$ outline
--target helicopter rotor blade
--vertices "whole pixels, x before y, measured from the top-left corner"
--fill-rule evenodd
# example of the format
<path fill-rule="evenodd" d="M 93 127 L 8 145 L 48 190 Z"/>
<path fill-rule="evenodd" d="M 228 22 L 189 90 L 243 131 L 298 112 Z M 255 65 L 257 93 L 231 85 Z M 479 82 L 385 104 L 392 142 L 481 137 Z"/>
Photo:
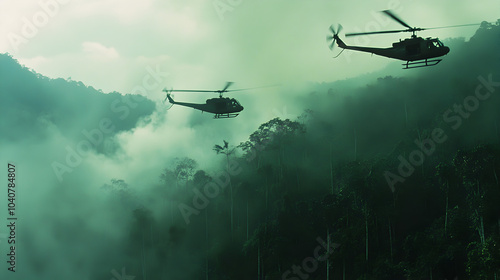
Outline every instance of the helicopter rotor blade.
<path fill-rule="evenodd" d="M 326 38 L 328 45 L 329 49 L 332 50 L 334 49 L 336 40 L 336 36 L 338 33 L 342 28 L 343 27 L 339 24 L 337 28 L 337 30 L 336 32 L 333 23 L 329 28 L 330 34 L 327 35 Z"/>
<path fill-rule="evenodd" d="M 164 91 L 168 93 L 175 92 L 190 92 L 209 93 L 217 93 L 221 94 L 225 92 L 241 91 L 246 90 L 257 89 L 261 88 L 274 87 L 279 85 L 274 85 L 257 87 L 240 89 L 231 90 L 227 90 L 227 88 L 233 84 L 233 82 L 228 82 L 225 87 L 221 90 L 176 90 L 172 89 L 167 91 L 166 88 Z"/>
<path fill-rule="evenodd" d="M 326 38 L 326 40 L 328 44 L 329 49 L 332 50 L 334 49 L 335 43 L 335 37 L 332 35 L 327 35 Z"/>
<path fill-rule="evenodd" d="M 329 29 L 332 34 L 336 34 L 333 24 L 329 27 Z"/>
<path fill-rule="evenodd" d="M 364 35 L 379 34 L 396 33 L 403 32 L 407 32 L 411 30 L 390 30 L 388 31 L 379 31 L 369 32 L 353 33 L 349 33 L 345 34 L 346 37 L 355 36 Z"/>
<path fill-rule="evenodd" d="M 170 95 L 171 98 L 174 98 L 174 95 L 170 92 L 172 92 L 172 88 L 171 90 L 167 90 L 165 87 L 162 91 L 164 91 L 166 94 L 166 96 L 164 100 L 163 99 L 163 103 L 164 105 L 166 100 L 167 101 Z M 171 108 L 174 104 L 171 104 L 171 105 L 167 110 Z"/>
<path fill-rule="evenodd" d="M 460 25 L 446 26 L 439 27 L 425 28 L 421 29 L 424 30 L 437 29 L 452 28 L 456 27 L 471 26 L 480 25 L 480 23 L 475 23 L 471 24 L 464 24 Z"/>
<path fill-rule="evenodd" d="M 402 20 L 389 10 L 383 10 L 385 11 L 381 11 L 402 25 L 406 27 L 411 29 L 412 27 L 410 26 Z"/>
<path fill-rule="evenodd" d="M 220 91 L 215 90 L 170 90 L 170 92 L 207 92 L 216 93 Z"/>
<path fill-rule="evenodd" d="M 329 49 L 333 51 L 333 50 L 335 47 L 335 40 L 332 40 L 330 44 L 329 45 Z"/>
<path fill-rule="evenodd" d="M 174 95 L 169 93 L 165 99 L 163 103 L 165 103 L 165 102 L 168 98 L 168 96 L 169 94 L 172 99 L 175 98 Z M 170 105 L 166 110 L 167 110 L 167 111 L 171 109 L 173 107 L 174 103 L 170 103 L 169 101 Z"/>
<path fill-rule="evenodd" d="M 270 85 L 268 86 L 253 87 L 251 88 L 238 89 L 232 90 L 226 90 L 226 92 L 242 91 L 247 90 L 257 89 L 264 88 L 275 87 L 280 85 Z"/>
<path fill-rule="evenodd" d="M 166 93 L 166 96 L 164 100 L 163 99 L 163 104 L 164 104 L 168 97 L 168 93 L 169 94 L 171 93 L 166 89 L 168 88 L 164 88 L 162 91 Z"/>
<path fill-rule="evenodd" d="M 341 24 L 339 24 L 337 30 L 336 35 L 337 35 L 342 31 L 343 27 Z"/>
<path fill-rule="evenodd" d="M 227 82 L 225 86 L 222 90 L 219 91 L 222 92 L 226 92 L 227 91 L 227 87 L 228 88 L 234 83 L 232 82 Z"/>

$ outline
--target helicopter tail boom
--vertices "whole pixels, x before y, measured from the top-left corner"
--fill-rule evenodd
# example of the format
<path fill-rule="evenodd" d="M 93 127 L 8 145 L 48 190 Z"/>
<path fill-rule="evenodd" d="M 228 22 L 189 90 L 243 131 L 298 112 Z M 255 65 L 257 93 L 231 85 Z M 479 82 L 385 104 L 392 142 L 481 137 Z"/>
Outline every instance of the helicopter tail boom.
<path fill-rule="evenodd" d="M 175 102 L 171 96 L 171 95 L 172 94 L 168 93 L 167 92 L 166 99 L 168 99 L 169 103 L 174 104 L 178 103 L 176 102 Z"/>
<path fill-rule="evenodd" d="M 347 46 L 340 38 L 337 33 L 336 35 L 335 33 L 334 37 L 338 46 L 341 48 L 344 48 L 344 50 Z"/>

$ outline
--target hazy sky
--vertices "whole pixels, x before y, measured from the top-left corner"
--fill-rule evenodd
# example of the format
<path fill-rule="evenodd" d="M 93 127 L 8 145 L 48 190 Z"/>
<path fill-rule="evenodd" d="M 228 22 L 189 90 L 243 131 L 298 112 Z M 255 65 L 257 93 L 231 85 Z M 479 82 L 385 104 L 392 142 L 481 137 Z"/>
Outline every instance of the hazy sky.
<path fill-rule="evenodd" d="M 327 1 L 283 0 L 272 1 L 226 0 L 211 1 L 193 0 L 155 1 L 151 0 L 135 1 L 106 0 L 102 1 L 64 0 L 21 1 L 5 0 L 0 3 L 0 14 L 2 18 L 0 52 L 9 52 L 26 65 L 49 77 L 70 77 L 105 91 L 130 92 L 135 85 L 140 84 L 148 66 L 159 67 L 171 75 L 161 83 L 159 89 L 165 86 L 179 88 L 191 87 L 214 88 L 221 87 L 227 79 L 236 82 L 236 86 L 250 86 L 298 81 L 332 81 L 372 71 L 386 65 L 390 60 L 369 55 L 346 52 L 335 61 L 324 40 L 330 24 L 342 23 L 345 32 L 390 29 L 398 29 L 403 27 L 377 12 L 386 9 L 392 9 L 412 26 L 427 27 L 497 21 L 500 2 L 495 0 L 432 1 L 428 0 Z M 384 47 L 409 34 L 384 35 L 344 40 L 349 44 L 359 43 Z M 438 36 L 442 39 L 461 36 L 468 38 L 474 33 L 475 26 L 422 32 L 421 36 Z M 161 98 L 160 90 L 152 90 L 150 98 Z"/>

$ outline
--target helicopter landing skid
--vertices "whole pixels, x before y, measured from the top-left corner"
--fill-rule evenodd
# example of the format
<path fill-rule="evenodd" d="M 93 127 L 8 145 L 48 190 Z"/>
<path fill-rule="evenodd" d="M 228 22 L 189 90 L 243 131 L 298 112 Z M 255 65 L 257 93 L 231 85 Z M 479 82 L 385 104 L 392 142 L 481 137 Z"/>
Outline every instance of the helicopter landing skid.
<path fill-rule="evenodd" d="M 225 113 L 223 114 L 216 114 L 214 115 L 214 119 L 232 118 L 233 118 L 239 115 L 238 113 Z"/>
<path fill-rule="evenodd" d="M 407 61 L 408 62 L 401 64 L 404 66 L 403 69 L 409 69 L 422 67 L 433 66 L 437 65 L 443 59 L 434 59 L 428 60 L 430 59 L 422 59 L 424 60 L 412 61 L 413 62 Z"/>

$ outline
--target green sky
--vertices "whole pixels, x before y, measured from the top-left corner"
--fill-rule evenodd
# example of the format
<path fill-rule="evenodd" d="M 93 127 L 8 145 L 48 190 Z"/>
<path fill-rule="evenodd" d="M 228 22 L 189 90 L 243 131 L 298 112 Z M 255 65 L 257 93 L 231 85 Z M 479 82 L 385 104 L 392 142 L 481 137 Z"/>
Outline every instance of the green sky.
<path fill-rule="evenodd" d="M 346 52 L 340 59 L 332 60 L 333 55 L 326 46 L 325 35 L 330 24 L 342 23 L 346 32 L 400 28 L 400 25 L 386 18 L 377 11 L 391 8 L 412 26 L 429 27 L 481 22 L 497 20 L 500 5 L 499 1 L 426 1 L 391 0 L 369 1 L 250 1 L 246 0 L 192 1 L 83 1 L 75 0 L 59 1 L 25 1 L 21 4 L 16 1 L 8 0 L 0 3 L 2 20 L 0 51 L 12 53 L 19 60 L 43 74 L 52 77 L 71 77 L 107 91 L 129 92 L 142 78 L 145 66 L 157 64 L 172 75 L 161 86 L 186 87 L 219 87 L 227 80 L 234 81 L 243 86 L 267 83 L 288 83 L 292 81 L 331 81 L 366 73 L 384 67 L 390 60 L 371 57 L 367 54 L 351 54 Z M 345 43 L 364 43 L 377 46 L 386 46 L 408 34 L 398 34 L 349 39 Z M 422 36 L 438 36 L 442 39 L 461 36 L 470 37 L 474 31 L 474 27 L 423 32 Z M 32 23 L 38 23 L 33 37 L 13 44 L 12 34 L 22 36 L 26 23 L 25 19 Z M 53 10 L 45 22 L 39 14 L 46 10 Z M 153 98 L 158 97 L 159 91 L 149 93 Z M 53 3 L 44 9 L 39 3 Z"/>

